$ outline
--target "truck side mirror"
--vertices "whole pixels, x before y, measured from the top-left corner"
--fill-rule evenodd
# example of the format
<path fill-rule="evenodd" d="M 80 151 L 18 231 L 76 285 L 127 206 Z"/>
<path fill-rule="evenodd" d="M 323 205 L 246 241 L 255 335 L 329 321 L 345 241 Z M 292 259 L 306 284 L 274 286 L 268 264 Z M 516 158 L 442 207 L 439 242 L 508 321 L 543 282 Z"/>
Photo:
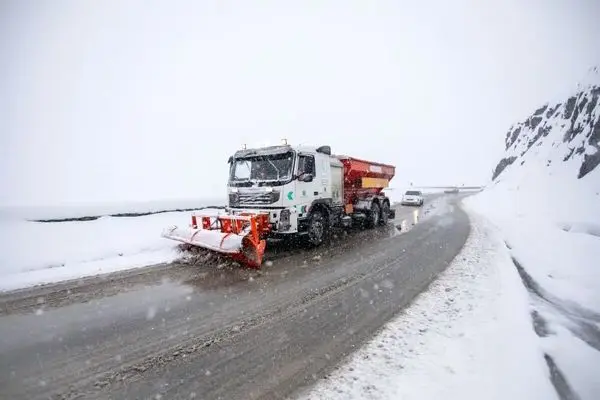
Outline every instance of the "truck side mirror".
<path fill-rule="evenodd" d="M 313 176 L 312 174 L 308 173 L 304 173 L 298 177 L 299 181 L 306 182 L 312 182 L 314 177 Z"/>
<path fill-rule="evenodd" d="M 232 164 L 233 160 L 233 156 L 230 156 L 228 160 L 228 164 Z"/>

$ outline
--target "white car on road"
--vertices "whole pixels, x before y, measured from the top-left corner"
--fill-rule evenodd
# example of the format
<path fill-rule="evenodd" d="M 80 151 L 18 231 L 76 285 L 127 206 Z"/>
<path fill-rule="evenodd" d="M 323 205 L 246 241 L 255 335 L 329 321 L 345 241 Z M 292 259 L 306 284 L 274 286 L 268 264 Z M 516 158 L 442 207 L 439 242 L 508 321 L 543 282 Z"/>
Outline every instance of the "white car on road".
<path fill-rule="evenodd" d="M 411 205 L 422 206 L 424 202 L 424 198 L 422 192 L 420 191 L 412 190 L 408 190 L 410 191 L 406 191 L 402 198 L 401 205 Z"/>

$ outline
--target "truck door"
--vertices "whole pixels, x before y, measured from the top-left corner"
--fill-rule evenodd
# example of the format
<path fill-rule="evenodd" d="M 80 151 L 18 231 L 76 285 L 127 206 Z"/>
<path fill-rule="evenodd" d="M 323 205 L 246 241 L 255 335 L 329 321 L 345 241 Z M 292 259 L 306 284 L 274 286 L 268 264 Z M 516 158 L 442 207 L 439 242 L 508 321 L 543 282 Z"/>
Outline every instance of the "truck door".
<path fill-rule="evenodd" d="M 298 178 L 296 186 L 297 200 L 298 209 L 300 214 L 304 214 L 314 199 L 319 198 L 319 188 L 320 176 L 317 176 L 315 156 L 311 154 L 300 154 L 298 161 Z"/>

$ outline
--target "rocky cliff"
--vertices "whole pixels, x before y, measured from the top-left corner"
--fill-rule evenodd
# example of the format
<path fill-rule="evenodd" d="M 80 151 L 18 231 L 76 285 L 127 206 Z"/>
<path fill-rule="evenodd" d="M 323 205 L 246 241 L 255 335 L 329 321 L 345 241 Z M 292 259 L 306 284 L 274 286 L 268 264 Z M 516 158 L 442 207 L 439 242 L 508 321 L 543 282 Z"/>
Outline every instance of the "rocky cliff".
<path fill-rule="evenodd" d="M 497 165 L 493 172 L 492 180 L 497 180 L 507 168 L 515 168 L 528 162 L 543 163 L 551 170 L 552 165 L 558 163 L 567 163 L 574 176 L 579 179 L 584 178 L 598 167 L 600 160 L 600 67 L 595 67 L 590 70 L 588 75 L 583 82 L 579 83 L 571 96 L 559 102 L 550 102 L 541 106 L 523 121 L 513 125 L 506 134 L 505 140 L 506 152 L 505 156 Z"/>

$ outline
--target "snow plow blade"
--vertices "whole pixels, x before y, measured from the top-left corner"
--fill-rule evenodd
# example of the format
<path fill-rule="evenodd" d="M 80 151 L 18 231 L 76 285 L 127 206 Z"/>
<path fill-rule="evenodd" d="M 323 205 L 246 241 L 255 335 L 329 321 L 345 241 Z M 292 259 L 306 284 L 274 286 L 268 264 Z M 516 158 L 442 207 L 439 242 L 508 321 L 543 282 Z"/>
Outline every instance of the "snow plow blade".
<path fill-rule="evenodd" d="M 236 261 L 253 268 L 261 268 L 266 242 L 263 237 L 269 230 L 268 215 L 264 214 L 217 215 L 209 215 L 193 214 L 191 227 L 185 228 L 174 226 L 163 231 L 162 236 L 166 238 L 226 255 Z M 202 225 L 196 224 L 199 218 Z"/>

